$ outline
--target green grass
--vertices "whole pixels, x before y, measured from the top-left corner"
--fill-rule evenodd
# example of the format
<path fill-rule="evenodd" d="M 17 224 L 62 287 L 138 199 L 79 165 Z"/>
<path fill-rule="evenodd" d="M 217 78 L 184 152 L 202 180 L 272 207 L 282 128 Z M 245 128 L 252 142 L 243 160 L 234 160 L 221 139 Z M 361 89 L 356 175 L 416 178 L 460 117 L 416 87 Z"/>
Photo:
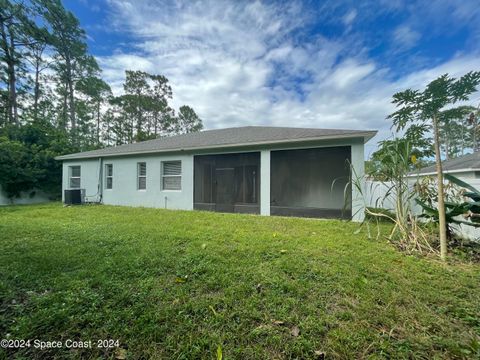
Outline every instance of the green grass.
<path fill-rule="evenodd" d="M 119 339 L 121 349 L 39 350 L 31 348 L 0 352 L 0 356 L 12 358 L 113 358 L 125 354 L 127 358 L 216 359 L 218 350 L 227 359 L 315 359 L 315 351 L 325 352 L 327 358 L 478 358 L 480 354 L 480 266 L 472 264 L 442 264 L 436 260 L 403 255 L 383 241 L 369 240 L 364 233 L 354 234 L 359 225 L 346 222 L 104 206 L 63 207 L 59 203 L 47 205 L 0 207 L 0 338 L 54 340 L 78 340 Z M 291 334 L 295 326 L 299 329 L 298 337 Z"/>

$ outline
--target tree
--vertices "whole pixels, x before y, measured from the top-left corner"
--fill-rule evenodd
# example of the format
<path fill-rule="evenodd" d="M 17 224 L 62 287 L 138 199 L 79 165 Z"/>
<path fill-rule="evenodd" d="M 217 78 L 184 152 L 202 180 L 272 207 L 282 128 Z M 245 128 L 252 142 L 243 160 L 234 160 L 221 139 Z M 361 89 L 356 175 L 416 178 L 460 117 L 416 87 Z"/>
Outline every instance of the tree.
<path fill-rule="evenodd" d="M 62 98 L 64 117 L 68 117 L 74 142 L 76 139 L 77 126 L 75 107 L 75 92 L 76 82 L 82 78 L 98 73 L 99 69 L 95 59 L 87 53 L 86 36 L 85 32 L 80 26 L 78 19 L 70 12 L 65 9 L 59 0 L 37 0 L 41 14 L 47 23 L 51 34 L 51 41 L 55 51 L 55 60 L 53 67 L 57 74 L 57 79 L 62 85 L 58 90 Z M 65 119 L 62 125 L 66 125 Z"/>
<path fill-rule="evenodd" d="M 131 138 L 140 141 L 145 139 L 148 134 L 148 130 L 144 128 L 145 124 L 146 112 L 150 104 L 149 95 L 151 91 L 150 85 L 148 81 L 149 76 L 146 72 L 140 71 L 134 71 L 126 70 L 126 79 L 124 85 L 125 94 L 123 101 L 125 111 L 130 115 L 132 123 L 132 134 Z M 133 133 L 133 129 L 135 129 L 135 136 Z"/>
<path fill-rule="evenodd" d="M 171 104 L 172 89 L 166 76 L 127 70 L 123 96 L 113 97 L 110 87 L 101 77 L 101 71 L 94 57 L 88 53 L 86 34 L 75 15 L 65 9 L 60 0 L 0 0 L 0 184 L 10 197 L 33 188 L 58 193 L 61 182 L 61 164 L 53 159 L 58 155 L 92 149 L 107 145 L 117 145 L 201 129 L 201 121 L 191 108 L 182 106 L 178 118 Z"/>
<path fill-rule="evenodd" d="M 26 191 L 34 188 L 36 184 L 34 172 L 29 165 L 31 157 L 28 147 L 20 141 L 11 140 L 7 137 L 0 137 L 0 183 L 2 190 L 6 193 L 9 198 L 19 196 L 22 191 Z"/>
<path fill-rule="evenodd" d="M 115 135 L 115 143 L 119 144 L 127 142 L 140 141 L 173 134 L 181 134 L 201 130 L 203 126 L 202 121 L 191 107 L 185 105 L 180 108 L 177 117 L 169 102 L 172 98 L 172 90 L 167 78 L 162 75 L 154 75 L 141 71 L 127 71 L 124 86 L 125 94 L 113 98 L 111 102 L 112 108 L 108 115 L 109 124 L 108 129 L 109 134 Z M 109 140 L 113 138 L 109 135 Z"/>
<path fill-rule="evenodd" d="M 403 129 L 408 125 L 412 123 L 432 126 L 433 134 L 438 186 L 439 233 L 440 239 L 440 254 L 442 260 L 446 260 L 447 252 L 446 219 L 445 214 L 445 206 L 442 165 L 440 147 L 439 122 L 442 118 L 442 113 L 448 105 L 450 106 L 460 101 L 467 101 L 470 95 L 476 91 L 476 88 L 480 82 L 480 72 L 470 72 L 457 79 L 450 77 L 447 73 L 441 76 L 427 85 L 423 91 L 409 89 L 393 95 L 393 102 L 399 109 L 389 116 L 397 130 Z"/>
<path fill-rule="evenodd" d="M 13 3 L 7 0 L 0 0 L 0 61 L 4 64 L 6 77 L 7 89 L 7 99 L 6 103 L 7 113 L 7 122 L 12 124 L 19 125 L 18 96 L 18 87 L 19 73 L 23 73 L 24 67 L 22 60 L 24 54 L 20 51 L 26 46 L 37 43 L 35 36 L 39 34 L 37 26 L 28 16 L 28 8 L 22 3 Z"/>
<path fill-rule="evenodd" d="M 457 157 L 464 154 L 465 148 L 473 148 L 473 139 L 471 135 L 471 132 L 467 125 L 467 119 L 474 109 L 472 106 L 460 106 L 459 107 L 442 111 L 439 114 L 439 135 L 441 143 L 441 150 L 442 148 L 446 160 Z"/>
<path fill-rule="evenodd" d="M 21 192 L 29 191 L 35 189 L 41 189 L 48 193 L 58 195 L 60 192 L 62 167 L 60 162 L 54 160 L 54 156 L 76 151 L 67 138 L 65 133 L 57 130 L 50 124 L 45 122 L 28 124 L 21 127 L 11 125 L 0 130 L 0 186 L 9 198 L 19 196 Z"/>
<path fill-rule="evenodd" d="M 97 147 L 101 145 L 100 137 L 101 125 L 101 109 L 103 104 L 106 104 L 112 95 L 111 87 L 103 80 L 95 76 L 91 76 L 83 79 L 79 80 L 76 86 L 76 89 L 87 97 L 85 102 L 92 114 L 91 118 L 94 119 L 95 125 L 95 137 Z"/>
<path fill-rule="evenodd" d="M 176 132 L 180 134 L 183 133 L 197 132 L 203 130 L 203 125 L 202 121 L 191 107 L 185 105 L 179 108 L 179 112 L 177 117 L 178 119 L 177 121 Z"/>
<path fill-rule="evenodd" d="M 168 101 L 172 99 L 172 90 L 167 78 L 161 75 L 148 75 L 153 83 L 153 90 L 151 94 L 150 109 L 152 116 L 152 120 L 153 124 L 151 124 L 150 132 L 154 131 L 152 136 L 156 137 L 170 131 L 174 121 L 174 110 L 169 105 Z"/>
<path fill-rule="evenodd" d="M 404 133 L 402 137 L 396 137 L 391 140 L 386 140 L 379 142 L 379 148 L 371 155 L 370 160 L 366 162 L 366 166 L 365 171 L 367 175 L 378 181 L 391 181 L 392 174 L 392 156 L 391 152 L 394 151 L 408 157 L 409 161 L 402 163 L 406 171 L 411 172 L 422 167 L 429 165 L 429 158 L 434 155 L 433 145 L 431 139 L 428 135 L 429 127 L 423 124 L 411 124 Z M 403 177 L 403 172 L 397 169 L 401 174 Z M 406 150 L 408 147 L 408 153 Z"/>
<path fill-rule="evenodd" d="M 470 113 L 467 119 L 467 123 L 471 128 L 472 146 L 473 152 L 480 151 L 480 124 L 478 124 L 478 118 L 480 114 L 480 104 L 475 110 Z"/>
<path fill-rule="evenodd" d="M 25 58 L 33 69 L 33 100 L 32 117 L 33 121 L 38 121 L 39 117 L 40 105 L 42 93 L 42 74 L 51 67 L 52 61 L 45 60 L 44 54 L 49 49 L 51 38 L 50 34 L 46 28 L 31 27 L 32 29 L 33 35 L 38 41 L 32 43 L 26 48 Z"/>

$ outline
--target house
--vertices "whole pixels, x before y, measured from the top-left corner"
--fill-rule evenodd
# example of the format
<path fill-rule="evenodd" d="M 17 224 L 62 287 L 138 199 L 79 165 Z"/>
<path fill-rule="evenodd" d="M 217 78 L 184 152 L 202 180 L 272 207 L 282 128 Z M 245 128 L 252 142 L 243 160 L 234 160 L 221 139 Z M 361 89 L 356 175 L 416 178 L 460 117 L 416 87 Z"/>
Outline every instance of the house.
<path fill-rule="evenodd" d="M 364 144 L 375 135 L 377 131 L 319 129 L 248 126 L 205 131 L 174 136 L 56 157 L 63 162 L 63 189 L 84 189 L 86 199 L 106 204 L 153 207 L 172 209 L 199 210 L 307 217 L 363 219 L 363 203 L 355 187 L 350 185 L 351 163 L 358 178 L 364 173 Z"/>
<path fill-rule="evenodd" d="M 476 152 L 458 157 L 450 160 L 442 161 L 442 165 L 443 173 L 447 174 L 451 174 L 468 183 L 475 179 L 480 179 L 480 152 Z M 436 164 L 423 168 L 416 172 L 409 174 L 410 177 L 423 176 L 435 176 L 437 172 L 436 171 Z"/>

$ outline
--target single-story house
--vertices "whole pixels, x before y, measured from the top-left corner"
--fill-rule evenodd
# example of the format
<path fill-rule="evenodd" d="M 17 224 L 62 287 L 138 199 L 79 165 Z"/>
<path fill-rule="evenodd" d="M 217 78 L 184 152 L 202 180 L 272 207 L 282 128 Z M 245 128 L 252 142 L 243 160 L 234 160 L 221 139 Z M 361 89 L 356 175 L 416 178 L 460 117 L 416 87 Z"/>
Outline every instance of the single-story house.
<path fill-rule="evenodd" d="M 350 185 L 351 173 L 360 178 L 364 172 L 364 144 L 375 135 L 377 131 L 357 130 L 344 130 L 249 126 L 205 131 L 156 139 L 57 157 L 63 164 L 62 189 L 84 189 L 85 199 L 105 204 L 153 207 L 172 209 L 197 210 L 327 218 L 350 218 L 361 221 L 364 215 L 363 202 L 355 187 Z"/>
<path fill-rule="evenodd" d="M 447 174 L 451 174 L 466 182 L 473 179 L 480 179 L 480 152 L 475 152 L 470 154 L 464 155 L 450 160 L 442 161 L 442 165 L 443 173 Z M 421 169 L 417 172 L 413 172 L 409 175 L 410 177 L 423 176 L 436 176 L 436 165 L 434 164 L 429 166 L 428 166 Z"/>

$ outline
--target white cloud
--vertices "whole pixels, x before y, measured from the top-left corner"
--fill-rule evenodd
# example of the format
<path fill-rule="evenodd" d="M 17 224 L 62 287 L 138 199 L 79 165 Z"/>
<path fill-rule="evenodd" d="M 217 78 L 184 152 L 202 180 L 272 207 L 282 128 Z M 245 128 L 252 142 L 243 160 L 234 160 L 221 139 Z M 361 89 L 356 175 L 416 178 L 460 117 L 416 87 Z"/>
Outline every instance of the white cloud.
<path fill-rule="evenodd" d="M 409 49 L 417 44 L 421 37 L 420 33 L 411 29 L 408 25 L 401 25 L 394 30 L 393 37 L 394 46 L 399 47 L 403 49 Z"/>
<path fill-rule="evenodd" d="M 392 94 L 409 87 L 419 88 L 446 71 L 456 76 L 473 69 L 480 69 L 480 57 L 460 54 L 448 62 L 429 69 L 413 72 L 399 78 L 362 53 L 352 53 L 348 41 L 326 39 L 319 36 L 306 42 L 297 42 L 289 35 L 309 21 L 307 13 L 295 2 L 280 5 L 276 3 L 266 5 L 258 1 L 243 7 L 240 3 L 212 1 L 208 3 L 196 2 L 172 2 L 160 9 L 154 1 L 139 0 L 134 3 L 120 0 L 109 0 L 112 13 L 112 27 L 128 32 L 138 40 L 130 53 L 121 52 L 98 57 L 105 79 L 112 84 L 115 92 L 121 92 L 125 69 L 135 69 L 166 75 L 173 86 L 175 107 L 185 104 L 191 105 L 203 119 L 206 129 L 245 125 L 268 125 L 331 128 L 380 129 L 377 140 L 388 137 L 391 123 L 384 118 L 394 110 L 391 101 Z M 398 38 L 406 45 L 418 40 L 410 29 L 398 29 Z M 355 21 L 356 11 L 343 19 L 349 23 Z M 372 151 L 373 143 L 366 150 Z"/>
<path fill-rule="evenodd" d="M 342 21 L 343 22 L 345 26 L 350 27 L 357 16 L 357 11 L 356 9 L 352 9 L 343 16 Z"/>

